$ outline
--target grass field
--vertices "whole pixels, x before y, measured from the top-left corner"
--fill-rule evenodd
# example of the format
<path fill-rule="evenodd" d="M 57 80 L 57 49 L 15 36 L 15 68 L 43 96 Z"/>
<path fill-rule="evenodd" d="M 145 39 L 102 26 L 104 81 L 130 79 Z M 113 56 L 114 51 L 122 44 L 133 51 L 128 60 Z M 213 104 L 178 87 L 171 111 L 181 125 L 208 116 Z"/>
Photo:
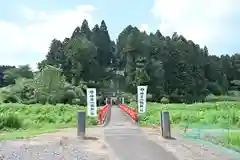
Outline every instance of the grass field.
<path fill-rule="evenodd" d="M 54 106 L 55 105 L 46 105 L 36 104 L 32 105 L 16 104 L 0 104 L 0 139 L 9 139 L 22 138 L 41 133 L 53 131 L 57 129 L 63 128 L 76 127 L 77 110 L 85 110 L 86 108 L 81 106 L 71 105 L 58 104 Z M 88 117 L 87 120 L 87 127 L 92 126 L 97 124 L 97 119 Z"/>
<path fill-rule="evenodd" d="M 140 116 L 140 123 L 142 126 L 153 125 L 159 125 L 160 121 L 160 111 L 169 111 L 172 125 L 176 127 L 185 128 L 190 128 L 195 131 L 189 134 L 200 136 L 203 138 L 219 144 L 233 148 L 240 151 L 240 102 L 219 102 L 215 103 L 197 103 L 188 105 L 184 104 L 169 104 L 147 103 L 147 110 L 146 114 Z M 129 105 L 132 107 L 136 107 L 136 104 L 133 103 Z"/>

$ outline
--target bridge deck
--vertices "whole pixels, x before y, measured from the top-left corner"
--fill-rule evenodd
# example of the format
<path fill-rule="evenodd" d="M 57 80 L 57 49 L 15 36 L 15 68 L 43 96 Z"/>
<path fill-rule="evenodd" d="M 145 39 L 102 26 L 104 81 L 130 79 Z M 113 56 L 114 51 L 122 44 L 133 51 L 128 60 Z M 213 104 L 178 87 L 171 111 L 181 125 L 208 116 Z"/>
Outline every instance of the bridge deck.
<path fill-rule="evenodd" d="M 129 121 L 129 117 L 125 116 L 127 115 L 121 111 L 119 107 L 115 106 L 114 105 L 111 109 L 111 115 L 109 123 L 104 129 L 105 138 L 107 142 L 113 150 L 115 154 L 118 158 L 120 160 L 134 160 L 132 159 L 140 160 L 157 160 L 161 159 L 166 160 L 178 160 L 171 154 L 173 153 L 168 152 L 158 145 L 152 141 L 148 140 L 144 133 L 141 130 L 138 126 L 133 124 Z"/>

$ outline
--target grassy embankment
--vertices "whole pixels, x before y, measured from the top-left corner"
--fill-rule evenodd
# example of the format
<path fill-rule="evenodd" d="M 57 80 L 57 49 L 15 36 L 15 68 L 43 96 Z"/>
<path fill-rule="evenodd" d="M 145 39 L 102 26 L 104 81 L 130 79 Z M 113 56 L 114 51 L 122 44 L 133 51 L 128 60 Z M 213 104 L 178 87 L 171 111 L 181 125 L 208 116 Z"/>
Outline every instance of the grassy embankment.
<path fill-rule="evenodd" d="M 81 106 L 71 105 L 58 104 L 54 106 L 55 105 L 46 105 L 36 104 L 32 105 L 14 104 L 0 104 L 0 140 L 7 139 L 12 139 L 23 138 L 42 133 L 54 131 L 61 128 L 68 128 L 76 126 L 76 119 L 77 111 L 82 110 L 86 110 L 86 108 Z M 87 117 L 87 126 L 93 126 L 97 124 L 97 118 L 93 118 Z"/>
<path fill-rule="evenodd" d="M 159 125 L 160 121 L 160 111 L 169 111 L 172 125 L 175 127 L 186 128 L 195 128 L 199 132 L 197 136 L 201 136 L 204 134 L 205 139 L 207 139 L 211 141 L 240 151 L 240 107 L 240 102 L 219 102 L 215 103 L 199 103 L 187 105 L 185 104 L 169 104 L 147 103 L 147 114 L 140 116 L 140 123 L 142 126 L 155 125 Z M 137 105 L 132 103 L 130 106 L 135 106 Z M 232 129 L 239 129 L 239 130 L 235 131 Z"/>

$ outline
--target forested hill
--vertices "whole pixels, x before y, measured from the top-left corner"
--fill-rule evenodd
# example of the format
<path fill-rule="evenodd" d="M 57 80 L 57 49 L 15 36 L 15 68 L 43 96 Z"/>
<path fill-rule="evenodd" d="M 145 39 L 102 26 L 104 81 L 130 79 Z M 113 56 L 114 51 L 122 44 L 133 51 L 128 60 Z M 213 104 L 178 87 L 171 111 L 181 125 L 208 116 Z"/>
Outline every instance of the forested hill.
<path fill-rule="evenodd" d="M 130 25 L 125 28 L 118 36 L 116 43 L 110 38 L 106 24 L 103 20 L 100 25 L 96 24 L 93 29 L 90 29 L 86 20 L 84 20 L 81 26 L 76 28 L 73 32 L 71 37 L 65 38 L 62 42 L 56 39 L 52 40 L 50 47 L 45 59 L 38 64 L 39 70 L 43 72 L 45 66 L 51 71 L 55 69 L 60 72 L 66 77 L 60 80 L 69 85 L 63 87 L 66 93 L 70 94 L 70 90 L 77 91 L 76 87 L 83 90 L 87 87 L 95 87 L 99 90 L 105 88 L 119 89 L 122 92 L 135 94 L 137 85 L 148 85 L 148 92 L 152 100 L 159 101 L 164 97 L 168 98 L 172 102 L 186 102 L 203 101 L 207 95 L 211 94 L 218 95 L 227 95 L 231 91 L 235 91 L 240 90 L 240 54 L 221 55 L 221 57 L 210 55 L 206 46 L 202 48 L 197 44 L 181 35 L 174 33 L 171 37 L 167 36 L 163 36 L 159 30 L 154 33 L 147 34 L 144 32 L 140 32 L 138 28 Z M 3 87 L 10 85 L 14 86 L 15 80 L 21 78 L 26 78 L 29 80 L 39 78 L 38 73 L 32 73 L 27 66 L 21 66 L 17 68 L 9 68 L 9 66 L 2 66 L 0 69 L 0 85 Z M 48 98 L 50 93 L 52 98 L 54 93 L 48 90 L 42 90 Z M 21 90 L 20 99 L 29 100 L 30 98 L 25 95 L 25 99 Z M 78 97 L 77 93 L 71 93 L 72 97 Z M 57 86 L 53 86 L 52 89 L 58 90 Z M 39 100 L 39 96 L 35 95 L 35 99 Z M 57 102 L 62 100 L 56 99 Z M 32 86 L 36 90 L 36 86 Z"/>

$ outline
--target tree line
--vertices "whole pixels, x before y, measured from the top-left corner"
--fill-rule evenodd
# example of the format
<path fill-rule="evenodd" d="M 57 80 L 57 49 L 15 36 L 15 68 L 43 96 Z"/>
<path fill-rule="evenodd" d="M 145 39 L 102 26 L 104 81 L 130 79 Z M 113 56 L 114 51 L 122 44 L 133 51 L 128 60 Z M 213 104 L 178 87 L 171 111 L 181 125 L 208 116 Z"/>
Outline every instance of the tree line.
<path fill-rule="evenodd" d="M 38 63 L 38 71 L 33 73 L 28 65 L 16 67 L 12 66 L 0 66 L 0 83 L 3 101 L 8 102 L 36 103 L 40 102 L 47 103 L 74 103 L 74 101 L 83 103 L 86 87 L 94 87 L 98 90 L 106 90 L 110 89 L 130 94 L 136 94 L 136 89 L 138 85 L 148 85 L 148 100 L 160 102 L 162 98 L 167 99 L 171 102 L 188 103 L 205 101 L 206 96 L 211 95 L 228 95 L 240 90 L 240 54 L 224 55 L 218 56 L 214 55 L 210 55 L 206 46 L 202 48 L 191 40 L 187 40 L 183 35 L 179 35 L 175 32 L 172 36 L 163 36 L 159 30 L 154 33 L 141 32 L 138 28 L 131 25 L 127 26 L 118 36 L 116 41 L 111 40 L 108 31 L 106 24 L 103 20 L 100 25 L 96 24 L 91 30 L 86 19 L 81 26 L 77 26 L 73 32 L 71 37 L 66 38 L 62 41 L 53 38 L 45 59 Z"/>

